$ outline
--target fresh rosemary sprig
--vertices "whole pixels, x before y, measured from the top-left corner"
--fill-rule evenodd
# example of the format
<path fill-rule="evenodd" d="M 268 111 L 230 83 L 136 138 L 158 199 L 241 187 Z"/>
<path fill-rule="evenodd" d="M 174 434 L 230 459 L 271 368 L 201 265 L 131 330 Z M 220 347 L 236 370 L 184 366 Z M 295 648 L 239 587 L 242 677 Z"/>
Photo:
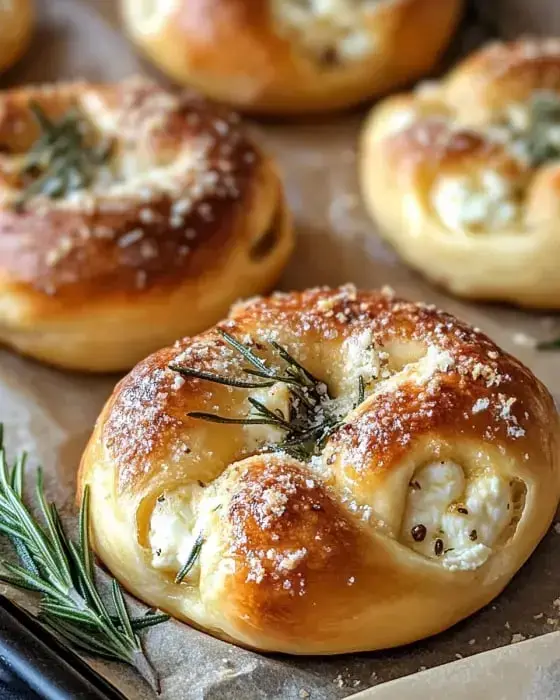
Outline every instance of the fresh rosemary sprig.
<path fill-rule="evenodd" d="M 30 108 L 40 128 L 40 135 L 27 154 L 22 167 L 21 175 L 28 183 L 14 205 L 20 211 L 31 197 L 41 194 L 54 199 L 62 197 L 73 191 L 87 187 L 93 180 L 96 168 L 108 160 L 112 150 L 112 143 L 107 141 L 97 145 L 88 145 L 87 140 L 88 135 L 85 121 L 76 109 L 71 109 L 58 121 L 53 121 L 47 117 L 38 103 L 30 102 Z"/>
<path fill-rule="evenodd" d="M 513 141 L 519 143 L 520 148 L 525 155 L 532 167 L 537 167 L 551 160 L 560 158 L 560 96 L 554 92 L 540 91 L 534 94 L 529 104 L 527 122 L 522 126 L 509 122 Z"/>
<path fill-rule="evenodd" d="M 285 438 L 280 442 L 267 446 L 269 450 L 286 452 L 300 459 L 307 460 L 320 452 L 326 441 L 344 422 L 333 408 L 334 402 L 329 395 L 328 387 L 305 368 L 283 347 L 275 341 L 270 341 L 269 346 L 285 366 L 279 368 L 270 365 L 250 348 L 223 330 L 218 330 L 223 340 L 243 358 L 249 366 L 240 369 L 247 376 L 258 377 L 262 381 L 253 381 L 204 372 L 172 362 L 169 367 L 183 376 L 196 378 L 238 388 L 268 388 L 278 382 L 288 385 L 290 394 L 289 416 L 285 416 L 280 410 L 274 412 L 256 398 L 248 397 L 252 410 L 247 417 L 235 418 L 204 412 L 190 412 L 190 417 L 223 424 L 260 425 L 270 425 L 285 432 Z M 364 381 L 360 375 L 358 383 L 358 405 L 363 402 L 365 395 Z"/>
<path fill-rule="evenodd" d="M 38 472 L 36 487 L 36 496 L 43 524 L 36 519 L 25 504 L 23 498 L 26 455 L 22 454 L 10 468 L 7 462 L 3 441 L 3 430 L 0 424 L 0 532 L 10 539 L 21 563 L 1 562 L 0 581 L 13 586 L 40 594 L 39 619 L 59 635 L 83 651 L 133 665 L 155 690 L 159 692 L 159 679 L 145 654 L 137 632 L 167 620 L 168 616 L 152 610 L 140 618 L 132 618 L 127 609 L 121 589 L 116 580 L 112 580 L 111 589 L 114 612 L 112 614 L 102 599 L 95 580 L 94 561 L 89 539 L 89 489 L 85 488 L 79 518 L 78 544 L 67 536 L 55 504 L 47 502 L 44 491 L 42 473 Z"/>

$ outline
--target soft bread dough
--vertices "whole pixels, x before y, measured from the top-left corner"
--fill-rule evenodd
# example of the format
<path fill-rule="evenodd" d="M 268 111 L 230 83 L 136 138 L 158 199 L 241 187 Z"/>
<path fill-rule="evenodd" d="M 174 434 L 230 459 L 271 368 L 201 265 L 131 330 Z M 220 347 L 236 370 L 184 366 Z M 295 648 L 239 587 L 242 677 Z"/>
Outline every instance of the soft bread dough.
<path fill-rule="evenodd" d="M 344 107 L 387 92 L 427 73 L 434 65 L 449 41 L 461 14 L 462 0 L 286 0 L 121 0 L 124 25 L 131 38 L 150 59 L 177 82 L 192 85 L 214 98 L 246 110 L 264 113 L 309 113 Z"/>
<path fill-rule="evenodd" d="M 375 649 L 407 643 L 443 630 L 487 604 L 503 589 L 546 532 L 557 507 L 560 489 L 558 417 L 550 395 L 530 371 L 483 335 L 434 307 L 400 301 L 389 292 L 359 292 L 348 286 L 257 298 L 234 308 L 227 320 L 199 336 L 184 339 L 146 359 L 118 384 L 99 418 L 80 465 L 79 494 L 90 485 L 92 538 L 99 557 L 125 587 L 139 598 L 217 636 L 256 649 L 303 654 L 326 654 Z M 190 415 L 194 410 L 242 419 L 250 413 L 249 397 L 257 397 L 276 415 L 288 416 L 298 405 L 275 384 L 267 397 L 263 389 L 234 388 L 175 372 L 168 365 L 183 365 L 196 371 L 243 379 L 244 362 L 217 331 L 225 331 L 276 366 L 283 364 L 269 343 L 276 341 L 325 386 L 323 411 L 336 410 L 343 422 L 309 460 L 269 450 L 283 438 L 274 427 L 213 423 Z M 201 548 L 182 584 L 173 581 L 196 547 Z"/>
<path fill-rule="evenodd" d="M 17 61 L 27 48 L 30 42 L 34 20 L 34 8 L 32 0 L 1 0 L 0 5 L 0 72 L 8 68 Z"/>
<path fill-rule="evenodd" d="M 382 235 L 393 244 L 405 261 L 439 284 L 462 297 L 505 301 L 528 307 L 560 308 L 560 238 L 558 226 L 560 215 L 560 39 L 525 39 L 510 43 L 493 43 L 465 60 L 440 82 L 422 84 L 412 93 L 391 97 L 374 108 L 364 127 L 360 152 L 360 172 L 364 200 Z M 557 116 L 548 129 L 537 137 L 546 141 L 551 156 L 535 162 L 529 158 L 532 118 L 531 112 L 537 99 L 551 101 Z"/>
<path fill-rule="evenodd" d="M 172 93 L 145 79 L 133 77 L 121 83 L 101 85 L 78 83 L 16 89 L 0 92 L 0 341 L 40 360 L 65 368 L 93 371 L 127 370 L 146 355 L 186 334 L 195 334 L 217 322 L 237 298 L 272 289 L 293 248 L 293 230 L 276 169 L 271 159 L 259 150 L 240 125 L 238 115 L 212 105 L 192 93 Z M 15 204 L 23 186 L 21 169 L 28 151 L 37 138 L 37 125 L 29 107 L 35 101 L 55 123 L 72 108 L 77 108 L 94 133 L 113 143 L 113 154 L 108 163 L 96 168 L 94 181 L 57 199 L 35 194 L 20 212 Z"/>

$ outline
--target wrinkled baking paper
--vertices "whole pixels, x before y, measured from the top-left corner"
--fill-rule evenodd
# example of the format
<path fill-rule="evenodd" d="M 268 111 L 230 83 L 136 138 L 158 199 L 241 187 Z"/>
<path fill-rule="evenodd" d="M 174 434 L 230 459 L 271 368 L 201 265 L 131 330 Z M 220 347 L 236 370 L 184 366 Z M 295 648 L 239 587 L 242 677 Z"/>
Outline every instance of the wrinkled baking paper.
<path fill-rule="evenodd" d="M 436 638 L 403 649 L 333 658 L 296 658 L 265 656 L 234 647 L 175 621 L 159 626 L 145 634 L 147 650 L 161 677 L 164 700 L 235 700 L 319 698 L 325 700 L 346 697 L 372 686 L 520 640 L 552 632 L 559 626 L 560 606 L 560 524 L 556 525 L 502 596 L 485 610 Z M 381 243 L 360 204 L 356 176 L 356 142 L 363 113 L 327 118 L 302 124 L 259 124 L 255 130 L 280 162 L 298 229 L 297 248 L 280 286 L 289 289 L 351 281 L 364 288 L 391 284 L 403 296 L 435 303 L 479 327 L 529 365 L 560 398 L 559 355 L 534 352 L 528 339 L 548 337 L 560 329 L 560 319 L 549 315 L 529 314 L 505 308 L 466 304 L 450 299 L 404 267 L 388 247 Z M 95 418 L 114 385 L 116 377 L 101 378 L 58 372 L 0 349 L 0 419 L 6 423 L 9 448 L 30 450 L 33 463 L 42 462 L 46 472 L 48 495 L 60 504 L 64 515 L 73 520 L 75 513 L 73 501 L 76 467 Z M 151 72 L 136 56 L 119 31 L 114 0 L 42 0 L 41 25 L 29 54 L 16 68 L 0 78 L 0 87 L 32 82 L 83 77 L 91 80 L 116 79 L 138 71 Z M 131 699 L 149 697 L 149 691 L 135 673 L 122 665 L 91 661 L 93 665 Z M 446 695 L 459 697 L 466 673 L 484 663 L 484 656 L 459 667 L 462 673 L 448 672 L 455 665 L 418 677 L 427 689 L 425 697 L 444 680 Z M 531 658 L 531 644 L 519 647 L 515 687 L 525 658 Z M 416 697 L 416 681 L 411 691 L 381 696 L 397 698 Z M 9 590 L 9 595 L 28 606 L 31 599 Z M 560 655 L 558 635 L 546 639 Z M 509 659 L 511 646 L 496 657 Z"/>

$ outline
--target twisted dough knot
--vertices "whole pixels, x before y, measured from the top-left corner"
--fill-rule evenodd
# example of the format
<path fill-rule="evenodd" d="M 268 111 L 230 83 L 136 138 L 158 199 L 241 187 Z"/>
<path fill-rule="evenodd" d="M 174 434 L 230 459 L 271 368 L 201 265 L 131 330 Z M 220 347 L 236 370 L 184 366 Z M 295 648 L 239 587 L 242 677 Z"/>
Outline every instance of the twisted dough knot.
<path fill-rule="evenodd" d="M 196 337 L 184 339 L 144 360 L 118 385 L 100 417 L 82 462 L 79 484 L 91 486 L 93 535 L 97 552 L 117 577 L 139 597 L 220 636 L 252 647 L 296 653 L 330 653 L 377 648 L 408 642 L 441 630 L 487 603 L 503 588 L 546 531 L 558 502 L 558 420 L 550 395 L 529 370 L 494 345 L 486 336 L 431 306 L 402 302 L 390 292 L 359 292 L 348 286 L 259 298 L 235 307 L 227 321 Z"/>
<path fill-rule="evenodd" d="M 191 92 L 173 93 L 139 77 L 111 85 L 63 84 L 6 91 L 0 95 L 0 340 L 56 365 L 99 371 L 128 369 L 149 353 L 183 335 L 196 333 L 220 320 L 237 296 L 259 293 L 273 284 L 291 251 L 292 233 L 278 176 L 272 162 L 251 142 L 236 114 L 220 109 Z"/>
<path fill-rule="evenodd" d="M 494 43 L 467 58 L 441 82 L 421 84 L 414 93 L 390 98 L 373 112 L 364 130 L 362 157 L 362 179 L 367 205 L 384 233 L 408 262 L 459 295 L 512 301 L 526 306 L 560 306 L 560 284 L 555 269 L 560 254 L 557 227 L 560 205 L 560 41 L 556 39 L 525 39 L 510 44 Z"/>

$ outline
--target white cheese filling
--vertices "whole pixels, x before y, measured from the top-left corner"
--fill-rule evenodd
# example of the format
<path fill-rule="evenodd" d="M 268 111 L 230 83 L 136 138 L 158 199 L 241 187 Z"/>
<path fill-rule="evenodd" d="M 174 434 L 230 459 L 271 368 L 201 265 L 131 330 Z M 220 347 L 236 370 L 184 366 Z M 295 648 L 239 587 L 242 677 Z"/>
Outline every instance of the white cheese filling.
<path fill-rule="evenodd" d="M 359 60 L 373 53 L 375 49 L 375 40 L 370 30 L 364 27 L 365 15 L 379 4 L 382 0 L 272 0 L 271 6 L 272 14 L 282 33 L 298 40 L 319 59 L 330 54 L 333 61 L 340 59 L 348 61 Z"/>
<path fill-rule="evenodd" d="M 290 389 L 288 384 L 280 382 L 276 382 L 272 387 L 253 390 L 250 396 L 261 403 L 270 411 L 289 422 L 290 414 Z M 281 442 L 286 436 L 286 431 L 272 425 L 249 424 L 244 426 L 244 430 L 246 434 L 246 445 L 248 450 L 252 451 L 262 446 Z M 249 418 L 253 414 L 249 414 Z"/>
<path fill-rule="evenodd" d="M 492 473 L 484 472 L 466 479 L 463 468 L 450 461 L 430 463 L 415 473 L 410 483 L 402 533 L 403 540 L 413 549 L 423 555 L 441 561 L 442 565 L 451 570 L 473 570 L 484 564 L 493 552 L 493 547 L 513 518 L 512 492 L 509 480 Z"/>
<path fill-rule="evenodd" d="M 520 216 L 520 205 L 516 200 L 515 185 L 494 171 L 486 170 L 474 177 L 444 177 L 437 184 L 432 195 L 432 204 L 437 215 L 447 228 L 456 232 L 503 229 L 515 221 Z"/>
<path fill-rule="evenodd" d="M 149 535 L 149 543 L 152 553 L 152 566 L 157 569 L 177 573 L 188 560 L 191 554 L 196 540 L 202 529 L 197 521 L 197 515 L 195 505 L 200 498 L 203 488 L 197 484 L 192 484 L 181 491 L 172 495 L 162 494 L 157 500 L 151 517 Z M 186 580 L 196 577 L 199 572 L 198 560 L 187 575 Z"/>

